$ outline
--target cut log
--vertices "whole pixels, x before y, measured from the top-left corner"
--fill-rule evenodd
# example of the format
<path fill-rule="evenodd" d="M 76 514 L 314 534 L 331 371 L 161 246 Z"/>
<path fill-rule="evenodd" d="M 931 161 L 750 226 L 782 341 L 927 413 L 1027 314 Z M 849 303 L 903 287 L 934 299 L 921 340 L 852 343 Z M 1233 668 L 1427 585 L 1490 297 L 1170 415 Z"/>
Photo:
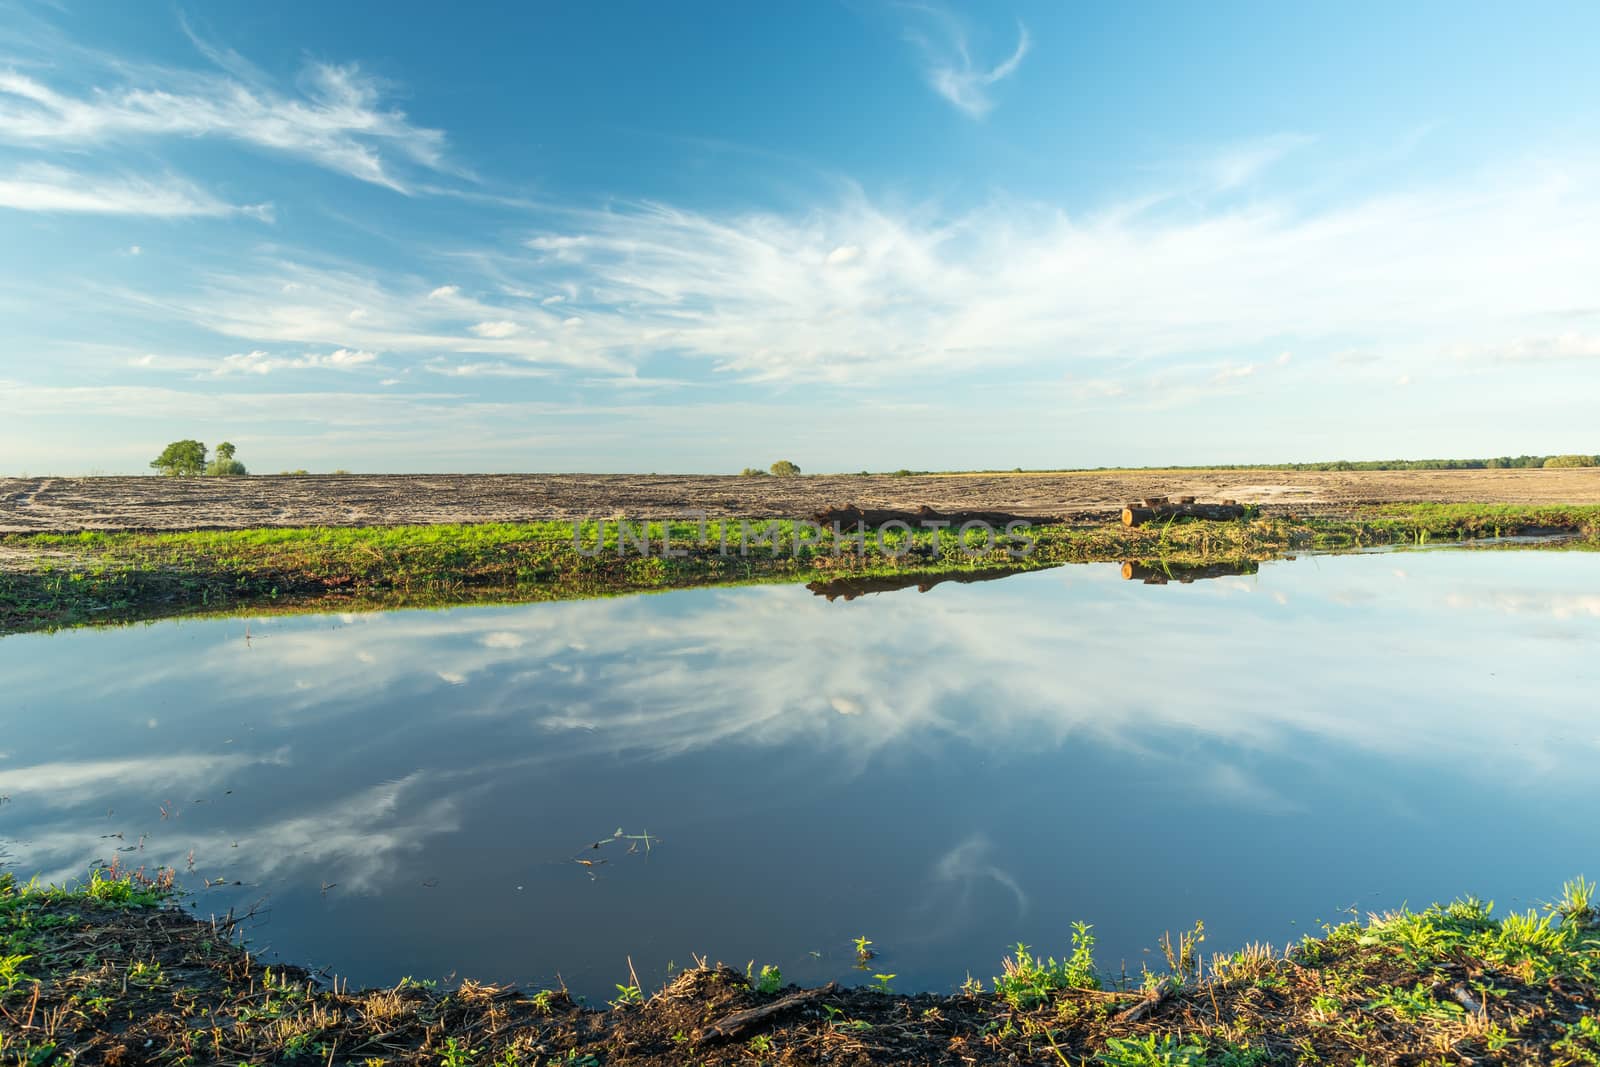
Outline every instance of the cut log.
<path fill-rule="evenodd" d="M 1154 507 L 1145 506 L 1125 508 L 1122 513 L 1122 521 L 1125 526 L 1134 527 L 1153 521 L 1175 518 L 1196 518 L 1218 521 L 1241 519 L 1245 513 L 1244 507 L 1230 501 L 1216 504 L 1191 503 L 1187 504 L 1165 504 Z"/>
<path fill-rule="evenodd" d="M 767 1004 L 728 1015 L 699 1031 L 697 1041 L 705 1041 L 732 1037 L 753 1025 L 778 1014 L 814 1000 L 830 995 L 837 990 L 836 983 L 831 982 L 823 987 L 794 993 Z"/>

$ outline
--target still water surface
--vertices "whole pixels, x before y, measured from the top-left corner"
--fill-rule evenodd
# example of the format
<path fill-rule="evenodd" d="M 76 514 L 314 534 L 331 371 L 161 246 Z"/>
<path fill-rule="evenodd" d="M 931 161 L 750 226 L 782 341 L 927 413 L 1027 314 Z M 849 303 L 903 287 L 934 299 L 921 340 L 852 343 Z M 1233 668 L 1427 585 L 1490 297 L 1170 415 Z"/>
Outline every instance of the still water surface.
<path fill-rule="evenodd" d="M 1161 586 L 1123 580 L 1116 565 L 1084 566 L 829 602 L 797 586 L 706 590 L 591 602 L 429 612 L 182 622 L 0 639 L 0 864 L 59 881 L 108 859 L 177 866 L 202 913 L 264 902 L 250 932 L 256 947 L 366 983 L 455 975 L 546 986 L 559 974 L 577 994 L 612 996 L 631 959 L 648 985 L 692 954 L 779 964 L 788 980 L 854 979 L 852 938 L 870 936 L 897 988 L 951 989 L 970 971 L 987 980 L 1011 941 L 1061 952 L 1074 918 L 1095 923 L 1102 966 L 1137 972 L 1162 931 L 1206 921 L 1209 950 L 1298 937 L 1323 919 L 1471 892 L 1530 907 L 1576 873 L 1600 874 L 1600 828 L 1590 799 L 1600 750 L 1600 554 L 1432 551 L 1314 558 L 1267 564 L 1256 574 Z M 618 831 L 652 838 L 586 847 Z"/>

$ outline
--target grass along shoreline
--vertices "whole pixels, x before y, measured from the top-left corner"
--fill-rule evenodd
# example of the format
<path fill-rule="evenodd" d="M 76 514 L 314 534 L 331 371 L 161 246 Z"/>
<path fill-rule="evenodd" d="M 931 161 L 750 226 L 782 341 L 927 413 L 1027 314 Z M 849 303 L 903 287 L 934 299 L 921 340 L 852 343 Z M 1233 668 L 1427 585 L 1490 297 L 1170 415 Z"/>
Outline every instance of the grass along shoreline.
<path fill-rule="evenodd" d="M 170 871 L 151 879 L 110 869 L 66 889 L 21 884 L 0 875 L 0 1064 L 277 1063 L 515 1067 L 698 1064 L 1096 1064 L 1105 1067 L 1260 1067 L 1283 1064 L 1539 1064 L 1566 1067 L 1600 1064 L 1600 918 L 1593 884 L 1576 878 L 1544 909 L 1496 916 L 1492 904 L 1472 899 L 1338 924 L 1279 951 L 1261 944 L 1206 957 L 1199 930 L 1159 939 L 1167 968 L 1114 984 L 1094 966 L 1092 927 L 1076 923 L 1060 960 L 1019 947 L 956 994 L 907 994 L 889 991 L 890 975 L 855 988 L 794 989 L 772 968 L 737 970 L 701 961 L 659 990 L 643 990 L 631 974 L 619 973 L 617 998 L 605 1007 L 580 1007 L 562 990 L 519 991 L 466 981 L 448 991 L 404 980 L 392 988 L 354 991 L 291 966 L 267 965 L 248 950 L 236 919 L 199 919 L 178 907 Z"/>
<path fill-rule="evenodd" d="M 1600 506 L 1385 505 L 1342 516 L 1254 513 L 1239 521 L 1187 520 L 1128 528 L 1111 522 L 1036 526 L 1025 532 L 1032 547 L 1022 559 L 1023 540 L 999 534 L 992 546 L 976 531 L 964 543 L 950 530 L 868 537 L 864 548 L 846 531 L 836 551 L 831 529 L 818 544 L 796 544 L 810 533 L 791 523 L 712 522 L 704 530 L 691 523 L 649 525 L 650 555 L 618 550 L 618 528 L 611 523 L 601 544 L 594 522 L 582 527 L 577 551 L 572 524 L 557 522 L 339 528 L 319 527 L 222 531 L 0 535 L 0 634 L 243 610 L 335 610 L 585 598 L 645 591 L 757 582 L 825 582 L 836 579 L 949 574 L 996 569 L 1027 570 L 1067 563 L 1130 561 L 1171 569 L 1266 560 L 1301 551 L 1461 541 L 1531 532 L 1566 532 L 1586 545 L 1600 545 Z M 771 538 L 739 554 L 740 536 Z"/>

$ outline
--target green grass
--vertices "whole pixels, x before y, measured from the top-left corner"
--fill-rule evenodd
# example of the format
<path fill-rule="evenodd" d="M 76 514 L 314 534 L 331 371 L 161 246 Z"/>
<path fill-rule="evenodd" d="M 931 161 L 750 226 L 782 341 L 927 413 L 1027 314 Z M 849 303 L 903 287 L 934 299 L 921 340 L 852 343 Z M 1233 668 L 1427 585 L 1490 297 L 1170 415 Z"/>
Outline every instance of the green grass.
<path fill-rule="evenodd" d="M 85 881 L 65 886 L 44 886 L 35 881 L 19 884 L 11 872 L 0 874 L 0 1005 L 33 982 L 31 963 L 40 963 L 51 931 L 73 921 L 69 908 L 72 904 L 89 904 L 116 909 L 148 908 L 168 900 L 171 894 L 170 873 L 156 879 L 147 879 L 139 872 L 97 869 Z M 148 977 L 150 972 L 142 971 L 139 977 Z"/>
<path fill-rule="evenodd" d="M 577 549 L 571 524 L 555 522 L 146 533 L 131 532 L 0 536 L 0 633 L 162 617 L 301 607 L 325 610 L 584 598 L 713 584 L 831 581 L 835 579 L 1044 567 L 1073 562 L 1144 560 L 1170 573 L 1222 564 L 1247 574 L 1252 562 L 1301 551 L 1421 544 L 1500 536 L 1533 527 L 1572 530 L 1590 547 L 1600 545 L 1600 507 L 1526 507 L 1502 505 L 1392 505 L 1341 516 L 1253 513 L 1241 521 L 1154 523 L 1133 529 L 1110 523 L 1055 524 L 988 544 L 981 533 L 891 531 L 881 540 L 822 534 L 792 522 L 711 522 L 703 533 L 695 523 L 651 524 L 643 532 L 653 549 L 646 558 L 631 549 L 641 532 L 631 529 L 625 547 L 616 524 L 606 524 L 603 541 L 592 521 L 580 529 Z M 738 553 L 745 534 L 749 554 Z"/>

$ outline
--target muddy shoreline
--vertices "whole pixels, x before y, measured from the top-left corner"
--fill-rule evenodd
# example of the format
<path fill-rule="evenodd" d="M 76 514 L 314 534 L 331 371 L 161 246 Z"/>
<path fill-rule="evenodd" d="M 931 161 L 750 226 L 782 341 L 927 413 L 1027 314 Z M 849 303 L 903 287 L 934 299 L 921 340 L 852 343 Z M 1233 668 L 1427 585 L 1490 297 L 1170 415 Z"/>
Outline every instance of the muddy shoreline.
<path fill-rule="evenodd" d="M 867 974 L 856 987 L 794 988 L 772 969 L 742 971 L 699 959 L 660 989 L 643 989 L 625 973 L 610 1005 L 579 1006 L 563 989 L 523 990 L 464 981 L 450 990 L 403 980 L 393 987 L 355 991 L 294 966 L 264 962 L 248 949 L 251 921 L 230 915 L 199 918 L 175 906 L 170 874 L 97 874 L 79 887 L 53 890 L 0 877 L 0 1030 L 7 1063 L 105 1065 L 231 1063 L 295 1063 L 477 1067 L 727 1064 L 830 1065 L 909 1064 L 1102 1064 L 1114 1067 L 1263 1067 L 1282 1064 L 1583 1064 L 1600 1054 L 1592 1007 L 1600 997 L 1600 932 L 1588 882 L 1571 881 L 1545 915 L 1496 919 L 1474 900 L 1347 923 L 1282 950 L 1260 945 L 1208 956 L 1184 933 L 1160 938 L 1168 969 L 1120 984 L 1107 981 L 1095 968 L 1087 926 L 1060 961 L 1014 951 L 957 992 L 904 994 Z"/>
<path fill-rule="evenodd" d="M 787 478 L 692 475 L 333 475 L 174 479 L 158 477 L 0 478 L 0 533 L 354 526 L 557 520 L 619 516 L 660 519 L 692 511 L 719 518 L 800 518 L 833 506 L 989 510 L 1090 522 L 1112 517 L 1127 501 L 1150 497 L 1233 499 L 1260 505 L 1270 513 L 1342 513 L 1360 507 L 1396 503 L 1600 504 L 1600 468 L 1407 471 L 1102 471 L 1040 474 L 834 475 Z"/>

